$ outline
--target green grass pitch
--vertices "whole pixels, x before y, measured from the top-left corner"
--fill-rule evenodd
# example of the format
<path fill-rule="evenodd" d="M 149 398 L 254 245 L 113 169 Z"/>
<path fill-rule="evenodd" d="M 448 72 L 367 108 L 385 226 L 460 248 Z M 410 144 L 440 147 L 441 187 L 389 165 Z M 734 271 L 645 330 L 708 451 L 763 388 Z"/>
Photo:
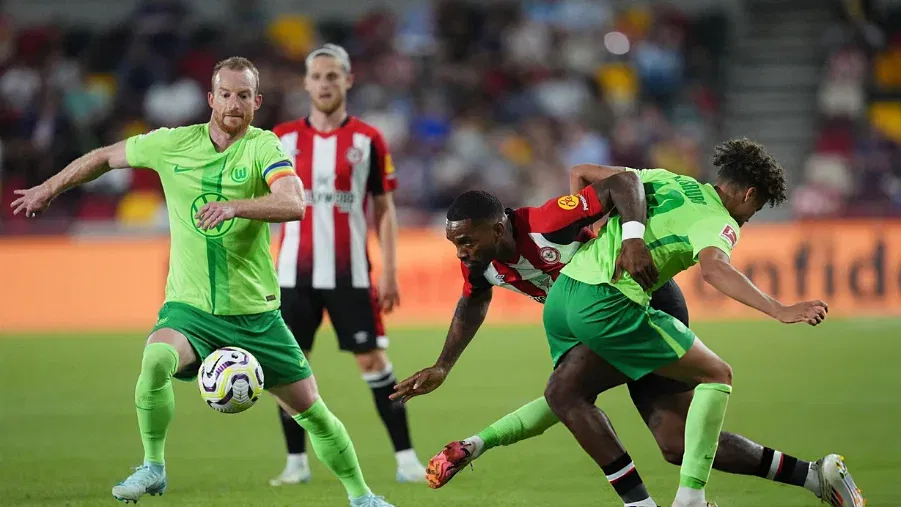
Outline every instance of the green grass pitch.
<path fill-rule="evenodd" d="M 818 328 L 768 323 L 697 324 L 699 336 L 735 367 L 735 390 L 727 413 L 726 428 L 804 459 L 815 459 L 829 452 L 842 453 L 872 506 L 897 506 L 901 500 L 901 442 L 897 431 L 901 407 L 901 371 L 897 363 L 901 349 L 901 320 L 830 321 Z M 144 335 L 127 334 L 95 336 L 0 336 L 0 362 L 4 380 L 0 410 L 0 506 L 114 506 L 109 489 L 142 460 L 133 405 L 133 393 Z M 399 485 L 394 482 L 395 465 L 389 441 L 351 356 L 338 353 L 332 336 L 322 333 L 311 361 L 324 399 L 346 425 L 354 441 L 370 487 L 401 507 L 448 506 L 472 507 L 621 505 L 602 475 L 561 425 L 538 438 L 489 453 L 437 492 L 424 485 Z M 267 397 L 245 414 L 218 415 L 203 404 L 193 383 L 176 382 L 177 411 L 167 446 L 169 489 L 163 497 L 144 497 L 144 506 L 347 506 L 342 488 L 314 458 L 312 484 L 271 489 L 267 482 L 283 466 L 284 448 L 274 403 Z M 448 441 L 463 438 L 542 393 L 550 368 L 545 342 L 537 326 L 485 329 L 465 354 L 447 383 L 437 392 L 409 403 L 414 442 L 421 458 L 427 460 Z M 678 482 L 678 469 L 663 462 L 650 435 L 630 405 L 625 390 L 603 394 L 598 404 L 608 412 L 657 502 L 669 506 Z M 713 473 L 708 496 L 722 507 L 799 507 L 819 504 L 809 492 L 749 477 Z M 435 359 L 444 335 L 442 328 L 393 330 L 390 353 L 399 375 L 406 375 Z"/>

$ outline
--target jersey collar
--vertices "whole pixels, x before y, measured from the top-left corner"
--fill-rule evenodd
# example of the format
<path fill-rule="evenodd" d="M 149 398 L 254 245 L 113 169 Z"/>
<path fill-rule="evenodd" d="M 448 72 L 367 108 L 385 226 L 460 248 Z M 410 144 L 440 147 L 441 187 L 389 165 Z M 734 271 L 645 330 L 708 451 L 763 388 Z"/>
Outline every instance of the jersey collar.
<path fill-rule="evenodd" d="M 345 127 L 352 121 L 354 117 L 352 115 L 348 114 L 346 118 L 342 122 L 336 129 L 330 132 L 324 132 L 320 131 L 313 126 L 310 121 L 309 116 L 304 117 L 304 124 L 318 135 L 323 137 L 330 136 L 335 134 Z"/>
<path fill-rule="evenodd" d="M 722 201 L 719 194 L 716 189 L 712 184 L 708 183 L 703 186 L 709 187 L 709 191 L 711 192 L 714 202 L 720 206 L 724 211 L 728 211 Z"/>

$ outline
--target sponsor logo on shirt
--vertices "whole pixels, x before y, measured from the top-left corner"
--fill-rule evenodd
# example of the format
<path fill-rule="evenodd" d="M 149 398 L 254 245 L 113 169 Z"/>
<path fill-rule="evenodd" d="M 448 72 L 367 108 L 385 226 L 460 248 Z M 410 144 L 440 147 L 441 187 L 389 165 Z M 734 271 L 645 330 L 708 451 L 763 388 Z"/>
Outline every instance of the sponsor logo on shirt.
<path fill-rule="evenodd" d="M 578 205 L 579 201 L 576 195 L 567 195 L 559 198 L 557 202 L 559 207 L 564 210 L 570 210 L 575 209 Z"/>
<path fill-rule="evenodd" d="M 587 212 L 589 209 L 589 205 L 586 198 L 583 195 L 579 194 L 578 197 L 582 204 L 582 209 Z"/>
<path fill-rule="evenodd" d="M 727 241 L 730 245 L 730 247 L 734 248 L 737 242 L 738 238 L 737 233 L 734 228 L 730 224 L 726 224 L 720 234 L 721 237 Z"/>
<path fill-rule="evenodd" d="M 310 197 L 308 203 L 311 205 L 323 204 L 321 205 L 331 205 L 336 207 L 341 211 L 349 213 L 356 201 L 356 196 L 351 192 L 342 191 L 326 192 L 315 191 L 308 191 Z"/>
<path fill-rule="evenodd" d="M 174 170 L 175 173 L 180 173 L 190 171 L 193 169 L 191 168 L 180 167 L 179 165 L 175 165 Z"/>

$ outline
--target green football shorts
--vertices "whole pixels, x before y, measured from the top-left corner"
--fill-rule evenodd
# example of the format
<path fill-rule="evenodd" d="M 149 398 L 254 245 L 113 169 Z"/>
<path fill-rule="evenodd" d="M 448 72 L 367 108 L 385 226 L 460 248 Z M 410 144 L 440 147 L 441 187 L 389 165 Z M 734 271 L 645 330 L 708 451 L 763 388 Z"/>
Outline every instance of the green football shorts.
<path fill-rule="evenodd" d="M 566 353 L 581 342 L 634 381 L 681 358 L 691 347 L 695 339 L 694 333 L 679 321 L 666 313 L 639 305 L 612 286 L 605 284 L 593 285 L 580 282 L 561 274 L 552 286 L 545 303 L 543 317 L 545 330 L 555 368 Z"/>
<path fill-rule="evenodd" d="M 200 362 L 216 349 L 227 346 L 239 347 L 248 351 L 259 361 L 263 371 L 265 388 L 288 384 L 310 377 L 313 373 L 308 362 L 282 318 L 280 309 L 258 314 L 231 316 L 212 315 L 187 304 L 167 301 L 159 311 L 158 320 L 152 331 L 167 328 L 180 332 L 188 339 Z M 177 373 L 175 377 L 181 380 L 192 380 L 197 376 L 199 363 Z"/>

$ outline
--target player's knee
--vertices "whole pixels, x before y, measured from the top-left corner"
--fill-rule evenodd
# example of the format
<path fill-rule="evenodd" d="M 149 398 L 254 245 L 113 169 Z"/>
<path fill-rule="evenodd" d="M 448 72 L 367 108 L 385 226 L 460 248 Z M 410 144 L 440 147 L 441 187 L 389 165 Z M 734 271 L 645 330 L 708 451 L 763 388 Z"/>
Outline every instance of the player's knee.
<path fill-rule="evenodd" d="M 705 366 L 704 371 L 696 380 L 700 383 L 717 383 L 729 385 L 731 386 L 733 381 L 733 371 L 730 365 L 718 357 Z"/>
<path fill-rule="evenodd" d="M 141 366 L 141 372 L 153 378 L 165 378 L 174 374 L 176 368 L 178 363 L 178 356 L 174 349 L 171 345 L 164 343 L 150 343 L 144 349 Z"/>
<path fill-rule="evenodd" d="M 716 380 L 712 381 L 731 386 L 733 381 L 733 371 L 731 367 L 726 361 L 720 360 L 717 366 L 715 372 Z"/>
<path fill-rule="evenodd" d="M 548 384 L 544 393 L 546 401 L 554 414 L 562 421 L 564 421 L 569 411 L 574 404 L 574 398 L 571 390 L 567 389 L 563 382 L 553 378 Z"/>
<path fill-rule="evenodd" d="M 357 361 L 360 368 L 363 373 L 375 373 L 384 371 L 389 364 L 387 356 L 381 349 L 375 349 L 370 351 L 355 354 L 356 361 Z"/>

